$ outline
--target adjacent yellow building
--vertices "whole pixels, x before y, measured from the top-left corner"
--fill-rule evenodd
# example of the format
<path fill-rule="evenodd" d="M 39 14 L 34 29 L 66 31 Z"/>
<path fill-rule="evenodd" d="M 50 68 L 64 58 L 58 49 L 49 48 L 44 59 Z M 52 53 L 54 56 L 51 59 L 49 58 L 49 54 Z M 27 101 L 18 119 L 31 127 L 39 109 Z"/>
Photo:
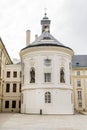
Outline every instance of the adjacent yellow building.
<path fill-rule="evenodd" d="M 18 64 L 13 64 L 4 45 L 0 37 L 0 112 L 19 112 L 20 110 L 20 100 L 21 84 L 21 68 L 20 63 Z"/>
<path fill-rule="evenodd" d="M 3 98 L 4 94 L 3 96 L 4 84 L 5 80 L 4 80 L 5 66 L 8 64 L 12 64 L 12 62 L 5 47 L 0 37 L 0 112 L 4 111 L 3 110 L 2 106 L 3 104 Z"/>
<path fill-rule="evenodd" d="M 87 111 L 87 55 L 75 55 L 73 56 L 72 65 L 72 82 L 73 86 L 74 100 L 74 107 L 76 111 Z"/>

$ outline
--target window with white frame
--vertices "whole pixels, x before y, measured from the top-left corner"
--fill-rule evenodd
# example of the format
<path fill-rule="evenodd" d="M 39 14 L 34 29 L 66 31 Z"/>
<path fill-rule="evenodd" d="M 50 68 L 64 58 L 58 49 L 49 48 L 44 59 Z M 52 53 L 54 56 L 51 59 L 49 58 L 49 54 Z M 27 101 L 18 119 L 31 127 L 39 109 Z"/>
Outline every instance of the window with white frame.
<path fill-rule="evenodd" d="M 82 91 L 78 91 L 78 100 L 82 100 Z"/>
<path fill-rule="evenodd" d="M 6 83 L 6 92 L 10 92 L 10 83 Z"/>
<path fill-rule="evenodd" d="M 79 102 L 78 105 L 81 109 L 82 107 L 82 102 Z"/>
<path fill-rule="evenodd" d="M 80 71 L 77 71 L 77 75 L 80 76 Z"/>
<path fill-rule="evenodd" d="M 15 83 L 13 83 L 13 92 L 16 92 L 17 86 L 17 84 Z"/>
<path fill-rule="evenodd" d="M 9 108 L 9 101 L 7 101 L 9 100 L 5 101 L 5 108 Z"/>
<path fill-rule="evenodd" d="M 11 72 L 9 71 L 7 71 L 7 78 L 10 78 Z"/>
<path fill-rule="evenodd" d="M 16 108 L 16 101 L 14 99 L 12 102 L 12 108 Z"/>
<path fill-rule="evenodd" d="M 45 95 L 45 103 L 51 103 L 51 93 L 50 92 L 46 92 Z"/>
<path fill-rule="evenodd" d="M 13 77 L 16 78 L 17 76 L 17 71 L 14 71 L 13 73 Z"/>
<path fill-rule="evenodd" d="M 51 73 L 44 73 L 44 82 L 51 82 Z"/>
<path fill-rule="evenodd" d="M 79 80 L 77 80 L 77 86 L 81 86 L 81 81 Z"/>

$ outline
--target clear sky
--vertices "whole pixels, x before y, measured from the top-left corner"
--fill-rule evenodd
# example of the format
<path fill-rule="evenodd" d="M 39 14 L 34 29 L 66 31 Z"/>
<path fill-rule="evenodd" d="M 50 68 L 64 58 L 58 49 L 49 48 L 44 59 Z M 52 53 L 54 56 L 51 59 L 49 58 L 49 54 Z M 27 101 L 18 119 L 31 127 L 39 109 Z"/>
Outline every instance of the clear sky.
<path fill-rule="evenodd" d="M 51 21 L 51 34 L 58 40 L 66 46 L 67 46 L 73 49 L 76 55 L 77 54 L 87 54 L 87 0 L 0 0 L 0 36 L 12 60 L 14 58 L 19 58 L 19 54 L 20 50 L 26 46 L 26 30 L 31 30 L 31 41 L 32 43 L 35 39 L 35 34 L 41 35 L 41 28 L 40 21 L 44 16 L 44 8 L 47 8 L 47 15 Z"/>

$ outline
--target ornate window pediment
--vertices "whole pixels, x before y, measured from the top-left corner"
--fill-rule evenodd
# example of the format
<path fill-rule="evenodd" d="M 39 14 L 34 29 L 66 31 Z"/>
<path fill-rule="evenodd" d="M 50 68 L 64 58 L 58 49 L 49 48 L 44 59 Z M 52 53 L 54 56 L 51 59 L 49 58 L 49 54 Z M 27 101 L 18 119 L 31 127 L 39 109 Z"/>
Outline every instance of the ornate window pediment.
<path fill-rule="evenodd" d="M 48 59 L 48 58 L 44 60 L 45 67 L 46 66 L 50 66 L 51 64 L 51 59 Z"/>

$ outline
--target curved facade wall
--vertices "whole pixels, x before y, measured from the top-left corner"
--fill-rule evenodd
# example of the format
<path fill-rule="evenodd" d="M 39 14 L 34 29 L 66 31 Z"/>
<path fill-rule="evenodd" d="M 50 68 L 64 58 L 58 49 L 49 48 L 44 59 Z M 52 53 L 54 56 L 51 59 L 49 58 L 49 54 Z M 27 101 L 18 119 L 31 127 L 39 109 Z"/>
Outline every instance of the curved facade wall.
<path fill-rule="evenodd" d="M 70 49 L 68 53 L 68 49 L 64 48 L 64 52 L 59 49 L 55 49 L 51 47 L 50 49 L 44 48 L 43 46 L 43 49 L 36 50 L 33 48 L 32 47 L 32 51 L 23 51 L 21 52 L 22 66 L 22 93 L 21 98 L 22 102 L 21 107 L 21 113 L 41 114 L 73 114 L 73 107 L 72 94 L 71 75 L 71 62 L 73 53 Z M 31 76 L 32 68 L 34 72 L 33 74 L 34 76 L 34 80 L 31 81 Z M 63 73 L 61 73 L 61 68 L 63 71 Z M 63 78 L 63 80 L 60 79 Z"/>

